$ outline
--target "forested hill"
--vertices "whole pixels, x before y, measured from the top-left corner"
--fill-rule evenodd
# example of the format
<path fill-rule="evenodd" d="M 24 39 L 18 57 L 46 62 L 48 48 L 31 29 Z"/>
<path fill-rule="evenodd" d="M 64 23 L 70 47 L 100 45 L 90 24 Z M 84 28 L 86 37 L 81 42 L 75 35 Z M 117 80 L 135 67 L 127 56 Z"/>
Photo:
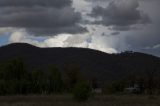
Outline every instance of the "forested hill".
<path fill-rule="evenodd" d="M 46 71 L 48 66 L 50 65 L 54 65 L 59 67 L 62 71 L 62 74 L 65 70 L 65 68 L 68 64 L 68 66 L 73 65 L 79 66 L 83 74 L 84 73 L 87 77 L 88 78 L 96 78 L 100 80 L 106 81 L 108 80 L 121 79 L 128 75 L 132 74 L 143 75 L 146 73 L 151 72 L 157 72 L 157 75 L 160 74 L 160 58 L 150 55 L 142 53 L 134 52 L 126 52 L 118 54 L 109 54 L 99 51 L 90 49 L 78 48 L 39 48 L 28 44 L 22 43 L 14 43 L 16 44 L 11 44 L 1 47 L 0 48 L 0 63 L 3 63 L 10 60 L 18 57 L 23 58 L 29 70 L 32 70 L 32 68 L 38 68 L 42 69 Z"/>

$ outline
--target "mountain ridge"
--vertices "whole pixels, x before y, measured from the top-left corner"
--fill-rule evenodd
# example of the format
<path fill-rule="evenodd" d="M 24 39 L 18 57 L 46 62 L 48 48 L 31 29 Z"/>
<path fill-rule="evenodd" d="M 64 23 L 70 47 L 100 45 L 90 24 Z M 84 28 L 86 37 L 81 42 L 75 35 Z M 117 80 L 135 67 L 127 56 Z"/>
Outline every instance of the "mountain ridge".
<path fill-rule="evenodd" d="M 73 65 L 78 65 L 80 66 L 83 73 L 90 79 L 94 77 L 95 77 L 100 80 L 106 81 L 110 80 L 121 79 L 127 75 L 133 73 L 133 72 L 138 74 L 141 73 L 146 73 L 146 70 L 150 70 L 156 67 L 160 72 L 160 58 L 155 56 L 143 53 L 135 52 L 131 52 L 131 51 L 115 54 L 110 54 L 96 50 L 84 48 L 75 48 L 71 47 L 67 48 L 58 48 L 60 47 L 52 48 L 40 48 L 29 44 L 23 43 L 13 43 L 15 44 L 11 44 L 1 47 L 0 48 L 0 63 L 7 61 L 16 57 L 22 57 L 25 61 L 29 69 L 34 68 L 39 68 L 45 70 L 47 70 L 48 65 L 54 65 L 58 66 L 62 71 L 66 65 L 75 64 Z"/>

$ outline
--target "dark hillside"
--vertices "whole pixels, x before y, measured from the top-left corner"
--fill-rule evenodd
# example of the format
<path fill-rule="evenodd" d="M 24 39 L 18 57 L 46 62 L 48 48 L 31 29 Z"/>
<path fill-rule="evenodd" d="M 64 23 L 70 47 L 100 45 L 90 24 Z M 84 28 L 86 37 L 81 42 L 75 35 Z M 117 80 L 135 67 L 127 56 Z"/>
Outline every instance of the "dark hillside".
<path fill-rule="evenodd" d="M 132 52 L 126 52 L 118 54 L 109 54 L 95 50 L 90 49 L 78 48 L 40 48 L 27 44 L 22 43 L 18 43 L 14 44 L 11 44 L 0 48 L 0 61 L 1 63 L 5 61 L 7 61 L 16 57 L 20 57 L 24 59 L 26 63 L 29 68 L 34 67 L 38 67 L 43 69 L 44 70 L 50 65 L 56 65 L 60 67 L 61 69 L 68 65 L 72 64 L 80 66 L 84 74 L 88 76 L 86 77 L 89 78 L 97 77 L 97 79 L 105 81 L 117 79 L 120 79 L 132 73 L 140 74 L 144 74 L 148 71 L 158 71 L 159 74 L 160 72 L 160 58 L 150 55 L 142 53 Z"/>

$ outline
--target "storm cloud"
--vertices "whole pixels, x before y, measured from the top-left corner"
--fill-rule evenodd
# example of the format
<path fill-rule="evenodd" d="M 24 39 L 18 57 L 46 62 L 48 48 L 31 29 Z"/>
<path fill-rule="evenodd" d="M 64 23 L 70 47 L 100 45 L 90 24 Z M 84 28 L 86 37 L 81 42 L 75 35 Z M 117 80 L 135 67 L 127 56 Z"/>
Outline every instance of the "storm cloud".
<path fill-rule="evenodd" d="M 0 2 L 0 6 L 3 7 L 12 7 L 10 6 L 17 7 L 26 7 L 41 6 L 50 7 L 63 8 L 65 6 L 71 5 L 72 1 L 70 0 L 1 0 Z"/>
<path fill-rule="evenodd" d="M 138 9 L 139 7 L 139 2 L 136 0 L 116 0 L 112 1 L 109 1 L 108 6 L 106 7 L 97 6 L 94 8 L 93 9 L 91 14 L 90 15 L 90 16 L 95 17 L 101 17 L 101 20 L 96 21 L 93 23 L 97 24 L 101 24 L 105 26 L 110 26 L 113 28 L 111 29 L 120 30 L 129 30 L 133 28 L 135 29 L 135 25 L 141 25 L 150 23 L 151 21 L 148 15 L 146 14 L 142 11 Z"/>
<path fill-rule="evenodd" d="M 33 33 L 36 35 L 46 35 L 62 33 L 78 33 L 85 32 L 86 30 L 86 28 L 80 26 L 79 24 L 81 20 L 81 13 L 77 12 L 75 12 L 75 10 L 72 6 L 72 1 L 70 0 L 1 0 L 0 3 L 0 27 L 5 27 L 22 28 L 26 28 L 29 33 Z"/>
<path fill-rule="evenodd" d="M 0 0 L 0 45 L 10 43 L 19 42 L 23 42 L 32 44 L 41 47 L 80 47 L 96 49 L 102 51 L 109 53 L 115 53 L 128 50 L 142 52 L 160 56 L 160 18 L 159 9 L 160 11 L 160 0 Z"/>

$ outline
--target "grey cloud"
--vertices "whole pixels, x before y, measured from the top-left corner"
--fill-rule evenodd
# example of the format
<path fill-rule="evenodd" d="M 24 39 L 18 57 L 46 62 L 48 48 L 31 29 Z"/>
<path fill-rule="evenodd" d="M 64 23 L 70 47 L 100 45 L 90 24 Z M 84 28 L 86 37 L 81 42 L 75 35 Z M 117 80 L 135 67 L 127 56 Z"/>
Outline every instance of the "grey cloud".
<path fill-rule="evenodd" d="M 69 33 L 73 34 L 82 33 L 87 31 L 85 27 L 81 27 L 77 25 L 78 26 L 71 26 L 56 28 L 57 27 L 53 28 L 27 28 L 29 32 L 29 33 L 39 36 L 47 35 L 56 34 L 65 33 Z"/>
<path fill-rule="evenodd" d="M 45 34 L 49 35 L 63 33 L 81 33 L 87 31 L 86 28 L 80 26 L 79 23 L 81 23 L 81 18 L 82 20 L 81 13 L 77 12 L 75 12 L 74 8 L 70 6 L 71 0 L 27 0 L 1 0 L 0 3 L 0 27 L 8 27 L 19 28 L 23 28 L 27 29 L 27 31 L 31 33 L 35 33 L 36 35 L 41 34 Z M 13 5 L 12 3 L 14 1 Z"/>
<path fill-rule="evenodd" d="M 93 2 L 101 2 L 110 1 L 112 0 L 86 0 L 84 1 Z"/>
<path fill-rule="evenodd" d="M 55 7 L 60 8 L 66 6 L 71 5 L 72 1 L 70 0 L 0 0 L 0 7 L 13 7 L 11 6 L 16 7 L 25 7 L 40 6 L 51 7 Z"/>
<path fill-rule="evenodd" d="M 121 32 L 116 32 L 118 31 L 111 33 L 111 35 L 119 35 L 120 33 Z"/>
<path fill-rule="evenodd" d="M 126 43 L 130 45 L 130 48 L 128 49 L 135 51 L 147 53 L 152 54 L 158 56 L 160 56 L 160 50 L 159 46 L 160 42 L 160 36 L 159 36 L 160 34 L 159 27 L 155 26 L 156 25 L 151 25 L 151 26 L 146 28 L 143 30 L 140 31 L 136 30 L 138 31 L 133 31 L 132 33 L 132 31 L 127 33 L 128 36 L 126 38 Z"/>
<path fill-rule="evenodd" d="M 98 6 L 93 9 L 91 14 L 90 15 L 90 16 L 95 17 L 102 17 L 102 20 L 93 22 L 96 24 L 101 24 L 105 26 L 111 26 L 114 28 L 112 29 L 121 30 L 129 30 L 133 25 L 142 24 L 146 24 L 150 22 L 148 15 L 144 14 L 142 11 L 138 10 L 139 4 L 137 0 L 131 1 L 133 0 L 121 0 L 119 1 L 117 0 L 109 2 L 109 5 L 105 8 Z"/>
<path fill-rule="evenodd" d="M 86 0 L 84 1 L 93 2 L 103 2 L 110 1 L 114 1 L 112 0 Z M 158 0 L 136 0 L 138 1 L 147 1 L 147 2 L 160 1 Z M 124 0 L 116 0 L 118 1 L 122 1 Z M 131 0 L 134 1 L 135 1 L 135 0 Z M 115 0 L 113 0 L 115 1 L 117 1 Z"/>

